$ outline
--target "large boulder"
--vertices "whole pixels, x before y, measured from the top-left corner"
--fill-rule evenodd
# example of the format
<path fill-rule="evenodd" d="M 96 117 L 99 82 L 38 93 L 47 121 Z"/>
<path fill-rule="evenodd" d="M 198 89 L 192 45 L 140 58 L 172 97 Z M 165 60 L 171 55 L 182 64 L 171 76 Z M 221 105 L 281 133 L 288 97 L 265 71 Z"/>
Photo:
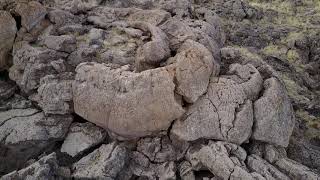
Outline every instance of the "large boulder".
<path fill-rule="evenodd" d="M 233 64 L 230 68 L 228 73 L 229 75 L 218 77 L 212 77 L 206 94 L 200 98 L 197 102 L 188 107 L 188 110 L 184 117 L 180 120 L 176 121 L 172 128 L 171 135 L 181 140 L 192 141 L 202 138 L 223 140 L 235 143 L 240 144 L 248 140 L 251 134 L 251 130 L 253 125 L 253 119 L 254 115 L 253 110 L 253 102 L 257 97 L 262 87 L 262 78 L 258 70 L 249 64 L 247 65 Z"/>
<path fill-rule="evenodd" d="M 264 92 L 261 98 L 258 99 L 254 104 L 254 111 L 255 121 L 253 130 L 252 139 L 258 140 L 286 147 L 288 146 L 290 137 L 294 128 L 295 118 L 290 100 L 288 96 L 285 88 L 278 79 L 274 78 L 269 78 L 264 83 Z"/>
<path fill-rule="evenodd" d="M 104 64 L 90 63 L 86 63 L 78 66 L 76 70 L 76 79 L 73 85 L 73 92 L 74 108 L 75 112 L 84 118 L 118 135 L 129 138 L 135 138 L 145 136 L 168 129 L 172 121 L 180 117 L 185 112 L 179 103 L 176 101 L 174 93 L 175 85 L 173 82 L 173 77 L 172 72 L 165 68 L 161 68 L 149 70 L 138 73 L 127 71 L 126 65 L 117 69 L 113 69 Z"/>
<path fill-rule="evenodd" d="M 3 11 L 0 10 L 0 27 L 1 25 L 0 32 L 0 70 L 7 68 L 9 61 L 9 53 L 11 50 L 13 45 L 17 30 L 17 28 L 15 20 L 10 14 L 9 12 Z"/>

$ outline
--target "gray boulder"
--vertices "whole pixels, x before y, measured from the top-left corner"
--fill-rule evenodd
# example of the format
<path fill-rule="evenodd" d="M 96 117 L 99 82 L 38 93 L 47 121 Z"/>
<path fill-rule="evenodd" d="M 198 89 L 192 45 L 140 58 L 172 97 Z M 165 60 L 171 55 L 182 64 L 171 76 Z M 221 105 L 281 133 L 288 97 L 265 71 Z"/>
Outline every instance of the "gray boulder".
<path fill-rule="evenodd" d="M 65 136 L 72 121 L 72 118 L 69 116 L 56 116 L 46 117 L 43 112 L 36 109 L 30 108 L 25 109 L 13 109 L 1 112 L 0 113 L 0 144 L 2 153 L 0 157 L 1 161 L 6 162 L 5 164 L 1 164 L 0 169 L 5 172 L 10 171 L 20 166 L 28 160 L 28 159 L 38 155 L 41 152 L 45 150 L 50 148 L 55 142 L 63 140 Z"/>
<path fill-rule="evenodd" d="M 73 171 L 72 178 L 84 178 L 103 179 L 110 180 L 117 179 L 124 172 L 129 161 L 129 155 L 128 150 L 124 147 L 111 143 L 113 144 L 103 145 L 94 151 L 81 159 L 72 166 Z"/>
<path fill-rule="evenodd" d="M 118 69 L 112 69 L 106 65 L 94 63 L 86 63 L 78 66 L 76 70 L 76 79 L 73 85 L 73 92 L 74 108 L 75 112 L 84 118 L 114 133 L 127 138 L 134 138 L 146 136 L 167 129 L 173 120 L 180 117 L 185 112 L 177 102 L 174 95 L 175 84 L 174 86 L 172 72 L 164 68 L 155 69 L 144 71 L 140 73 L 135 73 L 128 71 L 126 65 Z"/>
<path fill-rule="evenodd" d="M 101 128 L 98 127 L 91 123 L 87 122 L 88 123 L 73 123 L 70 128 L 68 133 L 63 143 L 61 148 L 61 152 L 64 152 L 73 157 L 77 156 L 81 154 L 86 150 L 97 145 L 103 141 L 106 137 L 107 135 L 105 131 Z"/>
<path fill-rule="evenodd" d="M 269 78 L 264 83 L 264 92 L 261 98 L 254 102 L 254 109 L 255 121 L 253 130 L 252 139 L 266 142 L 286 147 L 288 146 L 290 137 L 294 128 L 295 118 L 290 100 L 287 94 L 285 87 L 275 78 Z"/>

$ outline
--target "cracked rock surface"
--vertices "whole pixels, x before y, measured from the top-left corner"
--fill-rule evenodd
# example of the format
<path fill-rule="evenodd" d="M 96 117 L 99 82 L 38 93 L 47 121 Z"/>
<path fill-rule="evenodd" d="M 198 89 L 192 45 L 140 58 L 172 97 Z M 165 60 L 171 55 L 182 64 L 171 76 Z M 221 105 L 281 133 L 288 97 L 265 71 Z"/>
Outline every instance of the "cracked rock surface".
<path fill-rule="evenodd" d="M 317 0 L 107 0 L 1 0 L 0 5 L 0 179 L 37 179 L 41 180 L 80 179 L 135 180 L 312 180 L 320 180 L 320 120 L 320 52 L 320 6 Z"/>

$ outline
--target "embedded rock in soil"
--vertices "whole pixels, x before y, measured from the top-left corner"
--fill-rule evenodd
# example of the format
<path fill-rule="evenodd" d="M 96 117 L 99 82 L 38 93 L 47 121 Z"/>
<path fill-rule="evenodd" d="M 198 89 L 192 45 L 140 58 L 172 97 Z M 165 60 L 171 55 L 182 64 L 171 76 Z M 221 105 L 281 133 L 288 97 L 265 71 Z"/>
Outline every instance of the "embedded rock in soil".
<path fill-rule="evenodd" d="M 72 166 L 73 171 L 72 178 L 82 178 L 105 179 L 110 180 L 119 178 L 126 173 L 126 167 L 129 161 L 129 154 L 128 150 L 124 147 L 115 144 L 113 143 L 106 145 L 105 144 L 88 155 L 84 157 L 77 162 Z"/>
<path fill-rule="evenodd" d="M 294 127 L 295 119 L 290 101 L 285 88 L 276 78 L 269 78 L 264 83 L 264 92 L 262 96 L 254 104 L 254 111 L 255 121 L 253 130 L 252 139 L 253 139 L 287 147 L 289 143 L 289 139 L 292 133 Z"/>
<path fill-rule="evenodd" d="M 171 133 L 172 136 L 182 140 L 193 141 L 202 138 L 223 140 L 235 143 L 240 144 L 248 140 L 251 134 L 251 130 L 253 123 L 253 102 L 257 97 L 262 87 L 262 78 L 259 72 L 250 64 L 246 65 L 234 64 L 229 69 L 228 75 L 223 75 L 220 77 L 212 77 L 208 89 L 207 93 L 196 102 L 187 108 L 188 110 L 181 120 L 176 121 L 173 126 Z"/>
<path fill-rule="evenodd" d="M 92 122 L 114 133 L 127 138 L 135 138 L 150 135 L 168 129 L 172 121 L 180 117 L 184 112 L 183 108 L 177 102 L 174 95 L 175 86 L 173 82 L 173 75 L 166 68 L 161 68 L 144 71 L 140 73 L 134 73 L 126 70 L 126 65 L 118 69 L 112 69 L 106 65 L 94 63 L 86 63 L 78 66 L 76 72 L 76 79 L 73 85 L 73 92 L 74 108 L 75 112 L 87 120 Z"/>
<path fill-rule="evenodd" d="M 0 43 L 0 71 L 6 68 L 7 68 L 9 61 L 9 55 L 13 45 L 17 30 L 16 23 L 15 19 L 11 16 L 9 12 L 4 11 L 0 10 Z"/>
<path fill-rule="evenodd" d="M 88 149 L 97 145 L 103 141 L 106 137 L 106 133 L 103 129 L 98 127 L 91 123 L 87 122 L 88 123 L 73 123 L 70 128 L 68 133 L 63 143 L 61 148 L 61 152 L 64 152 L 73 157 L 77 156 L 81 154 Z"/>

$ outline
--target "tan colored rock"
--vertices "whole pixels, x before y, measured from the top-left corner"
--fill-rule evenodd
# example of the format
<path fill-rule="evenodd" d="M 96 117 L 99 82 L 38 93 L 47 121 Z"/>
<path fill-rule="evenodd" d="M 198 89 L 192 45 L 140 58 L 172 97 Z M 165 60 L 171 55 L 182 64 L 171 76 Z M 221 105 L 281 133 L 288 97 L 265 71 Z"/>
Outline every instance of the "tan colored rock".
<path fill-rule="evenodd" d="M 176 70 L 177 88 L 177 92 L 184 97 L 185 100 L 189 103 L 193 103 L 202 95 L 207 91 L 208 86 L 211 75 L 218 75 L 220 68 L 219 64 L 215 61 L 210 52 L 206 47 L 201 44 L 191 40 L 187 40 L 181 47 L 178 51 L 179 52 L 174 58 L 176 61 Z"/>
<path fill-rule="evenodd" d="M 193 141 L 201 138 L 222 140 L 238 144 L 241 144 L 249 139 L 252 129 L 254 115 L 252 102 L 258 95 L 262 87 L 262 78 L 257 69 L 256 69 L 251 65 L 232 64 L 229 69 L 228 75 L 211 78 L 207 93 L 192 105 L 188 107 L 188 110 L 184 117 L 176 121 L 172 128 L 171 135 L 185 141 Z"/>
<path fill-rule="evenodd" d="M 9 12 L 4 11 L 0 11 L 0 43 L 0 70 L 7 67 L 8 65 L 9 52 L 11 51 L 14 41 L 17 30 L 15 19 L 11 16 Z"/>
<path fill-rule="evenodd" d="M 183 108 L 176 101 L 174 95 L 175 86 L 173 82 L 173 77 L 165 68 L 161 68 L 144 71 L 140 73 L 127 72 L 126 65 L 119 69 L 112 69 L 106 65 L 94 63 L 86 63 L 78 66 L 76 70 L 76 80 L 73 85 L 74 107 L 75 112 L 84 118 L 120 136 L 128 138 L 135 138 L 144 136 L 164 130 L 168 128 L 172 121 L 180 117 L 184 112 Z"/>

